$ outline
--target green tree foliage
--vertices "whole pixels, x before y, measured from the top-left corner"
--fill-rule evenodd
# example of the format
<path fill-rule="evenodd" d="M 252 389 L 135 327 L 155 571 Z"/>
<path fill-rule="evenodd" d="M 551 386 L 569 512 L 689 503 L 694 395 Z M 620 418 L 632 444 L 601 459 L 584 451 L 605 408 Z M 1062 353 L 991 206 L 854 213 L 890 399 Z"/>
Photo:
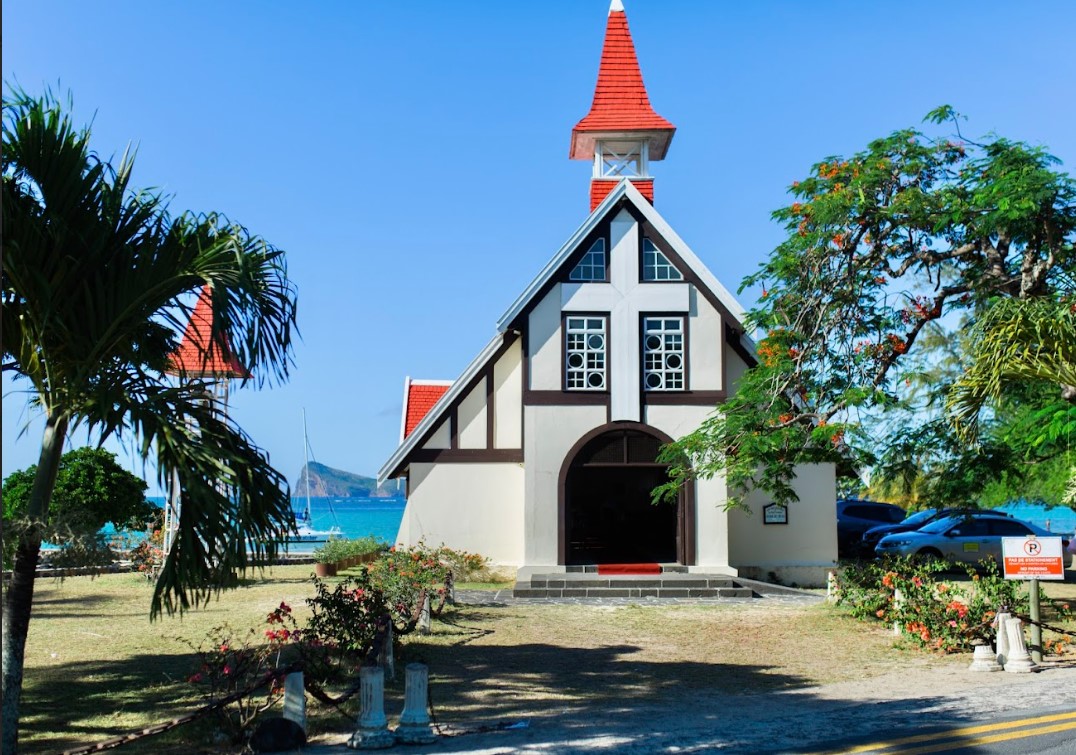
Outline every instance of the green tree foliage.
<path fill-rule="evenodd" d="M 33 482 L 37 472 L 36 466 L 14 472 L 5 479 L 3 485 L 3 523 L 6 534 L 31 526 L 40 526 L 44 538 L 58 544 L 81 546 L 92 540 L 101 528 L 110 523 L 117 529 L 144 529 L 154 518 L 157 508 L 145 499 L 146 482 L 119 466 L 114 455 L 106 450 L 86 447 L 68 452 L 61 457 L 55 487 L 47 516 L 41 522 L 31 522 L 27 515 Z M 15 541 L 9 534 L 5 541 L 5 568 L 11 568 Z"/>
<path fill-rule="evenodd" d="M 789 236 L 743 284 L 763 286 L 761 302 L 749 314 L 749 326 L 764 333 L 757 346 L 758 366 L 745 373 L 732 397 L 696 431 L 666 448 L 664 458 L 672 464 L 672 481 L 656 493 L 667 496 L 693 476 L 727 475 L 733 505 L 756 486 L 783 504 L 795 501 L 794 468 L 799 464 L 831 460 L 845 467 L 874 462 L 874 422 L 889 411 L 906 408 L 912 376 L 904 368 L 931 324 L 959 331 L 967 328 L 998 299 L 1056 299 L 1071 292 L 1076 221 L 1076 182 L 1056 168 L 1058 161 L 1041 148 L 994 136 L 981 142 L 932 136 L 917 129 L 903 129 L 877 140 L 850 157 L 831 157 L 812 167 L 811 175 L 791 186 L 794 203 L 773 213 Z M 920 449 L 926 435 L 943 444 L 958 442 L 950 437 L 937 440 L 938 425 L 927 427 L 906 416 L 908 450 Z M 953 474 L 948 489 L 957 492 L 976 463 L 963 454 L 963 470 Z M 927 116 L 936 125 L 957 118 L 947 106 Z"/>
<path fill-rule="evenodd" d="M 131 189 L 132 158 L 126 153 L 116 165 L 97 156 L 90 148 L 89 130 L 74 128 L 64 108 L 50 93 L 37 98 L 15 91 L 3 102 L 3 369 L 26 381 L 45 422 L 41 451 L 25 514 L 33 522 L 43 521 L 49 509 L 67 434 L 80 427 L 99 442 L 113 435 L 133 438 L 142 457 L 154 463 L 162 483 L 176 477 L 183 507 L 176 539 L 160 572 L 150 611 L 155 615 L 207 600 L 241 570 L 275 555 L 280 540 L 294 525 L 287 482 L 247 434 L 206 400 L 205 386 L 193 379 L 173 380 L 164 374 L 201 288 L 209 286 L 213 314 L 212 343 L 253 372 L 255 384 L 285 381 L 290 363 L 296 306 L 282 251 L 218 214 L 172 216 L 162 195 Z M 15 752 L 23 657 L 42 531 L 35 525 L 18 533 L 12 580 L 3 602 L 3 753 Z"/>
<path fill-rule="evenodd" d="M 105 449 L 85 447 L 68 452 L 61 457 L 48 515 L 41 525 L 58 532 L 93 533 L 110 523 L 118 529 L 142 529 L 153 518 L 156 508 L 144 498 L 147 485 L 143 480 L 124 469 L 117 463 L 115 455 Z M 36 465 L 7 476 L 3 484 L 4 521 L 12 522 L 26 518 L 32 484 L 37 471 Z"/>

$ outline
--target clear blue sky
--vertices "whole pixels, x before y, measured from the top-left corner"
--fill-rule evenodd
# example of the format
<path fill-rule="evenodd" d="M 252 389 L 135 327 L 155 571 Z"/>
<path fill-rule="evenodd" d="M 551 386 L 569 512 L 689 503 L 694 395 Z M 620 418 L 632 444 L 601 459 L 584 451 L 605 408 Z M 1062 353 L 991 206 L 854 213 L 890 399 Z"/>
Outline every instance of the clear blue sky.
<path fill-rule="evenodd" d="M 398 443 L 403 377 L 454 379 L 493 335 L 495 321 L 587 215 L 589 163 L 568 161 L 569 132 L 590 106 L 609 0 L 442 2 L 157 2 L 6 0 L 3 4 L 3 76 L 33 93 L 48 85 L 73 92 L 78 122 L 92 121 L 97 152 L 119 155 L 129 141 L 138 146 L 135 185 L 161 188 L 173 197 L 172 210 L 222 211 L 285 250 L 298 289 L 301 336 L 292 380 L 282 389 L 234 392 L 231 412 L 293 482 L 302 466 L 301 408 L 306 406 L 314 455 L 332 466 L 373 476 Z M 966 135 L 991 132 L 1049 147 L 1071 173 L 1076 165 L 1076 2 L 709 2 L 678 0 L 624 0 L 645 79 L 655 109 L 679 127 L 667 159 L 654 165 L 657 208 L 725 285 L 734 290 L 782 238 L 769 213 L 786 202 L 785 188 L 825 156 L 851 153 L 898 127 L 917 125 L 928 110 L 947 102 L 969 116 Z M 4 377 L 2 474 L 36 463 L 40 422 L 18 437 L 28 418 L 23 392 Z M 741 299 L 750 307 L 758 292 L 746 290 Z"/>

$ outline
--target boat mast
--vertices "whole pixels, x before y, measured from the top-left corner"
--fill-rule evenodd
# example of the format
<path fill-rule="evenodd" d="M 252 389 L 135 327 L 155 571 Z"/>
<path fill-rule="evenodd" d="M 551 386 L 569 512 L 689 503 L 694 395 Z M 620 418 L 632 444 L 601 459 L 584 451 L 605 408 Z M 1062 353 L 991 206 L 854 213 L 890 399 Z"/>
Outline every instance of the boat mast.
<path fill-rule="evenodd" d="M 309 444 L 307 428 L 306 411 L 304 406 L 302 412 L 303 418 L 304 440 L 304 471 L 306 486 L 306 498 L 305 519 L 309 525 L 311 521 L 311 489 L 309 477 L 310 476 L 309 461 Z"/>

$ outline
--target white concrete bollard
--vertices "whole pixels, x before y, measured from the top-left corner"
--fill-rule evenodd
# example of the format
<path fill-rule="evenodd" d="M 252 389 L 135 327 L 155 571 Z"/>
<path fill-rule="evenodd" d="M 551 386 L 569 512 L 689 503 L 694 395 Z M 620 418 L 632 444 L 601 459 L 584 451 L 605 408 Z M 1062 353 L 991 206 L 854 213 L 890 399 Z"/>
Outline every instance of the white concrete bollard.
<path fill-rule="evenodd" d="M 428 593 L 424 598 L 420 611 L 418 623 L 418 629 L 420 634 L 428 636 L 431 632 L 431 607 Z"/>
<path fill-rule="evenodd" d="M 1006 612 L 999 612 L 995 617 L 993 624 L 996 629 L 996 650 L 998 663 L 1003 666 L 1006 664 L 1009 652 L 1008 636 L 1006 630 L 1006 623 L 1012 615 Z"/>
<path fill-rule="evenodd" d="M 428 666 L 420 663 L 409 663 L 405 670 L 405 703 L 395 735 L 398 741 L 408 744 L 426 744 L 436 741 L 437 737 L 432 729 L 430 717 L 428 713 Z"/>
<path fill-rule="evenodd" d="M 352 749 L 381 749 L 389 747 L 395 743 L 395 739 L 387 728 L 387 721 L 384 711 L 384 670 L 378 667 L 364 666 L 360 669 L 360 701 L 361 707 L 357 730 L 348 741 L 348 747 Z"/>
<path fill-rule="evenodd" d="M 998 662 L 994 652 L 988 644 L 974 646 L 973 660 L 969 668 L 971 671 L 982 672 L 994 672 L 1004 670 Z"/>
<path fill-rule="evenodd" d="M 285 675 L 283 717 L 296 723 L 306 733 L 306 705 L 303 672 L 296 672 Z"/>
<path fill-rule="evenodd" d="M 837 585 L 837 577 L 835 571 L 831 570 L 827 572 L 826 591 L 826 601 L 832 601 L 836 599 Z"/>
<path fill-rule="evenodd" d="M 1030 673 L 1037 665 L 1032 659 L 1026 648 L 1021 619 L 1013 617 L 1008 619 L 1005 625 L 1008 642 L 1008 655 L 1005 665 L 1005 671 L 1013 673 Z"/>

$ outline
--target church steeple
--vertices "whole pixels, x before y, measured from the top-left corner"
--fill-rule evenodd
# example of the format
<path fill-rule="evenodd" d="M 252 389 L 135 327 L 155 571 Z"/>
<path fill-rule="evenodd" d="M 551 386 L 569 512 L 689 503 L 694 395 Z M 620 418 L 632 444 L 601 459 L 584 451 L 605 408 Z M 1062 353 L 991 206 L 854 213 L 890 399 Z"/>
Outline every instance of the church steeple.
<path fill-rule="evenodd" d="M 611 0 L 594 99 L 590 111 L 572 130 L 569 159 L 591 159 L 594 164 L 589 198 L 592 211 L 622 178 L 628 177 L 646 198 L 653 202 L 653 180 L 649 174 L 648 162 L 664 159 L 676 127 L 654 111 L 649 101 L 621 0 Z"/>

